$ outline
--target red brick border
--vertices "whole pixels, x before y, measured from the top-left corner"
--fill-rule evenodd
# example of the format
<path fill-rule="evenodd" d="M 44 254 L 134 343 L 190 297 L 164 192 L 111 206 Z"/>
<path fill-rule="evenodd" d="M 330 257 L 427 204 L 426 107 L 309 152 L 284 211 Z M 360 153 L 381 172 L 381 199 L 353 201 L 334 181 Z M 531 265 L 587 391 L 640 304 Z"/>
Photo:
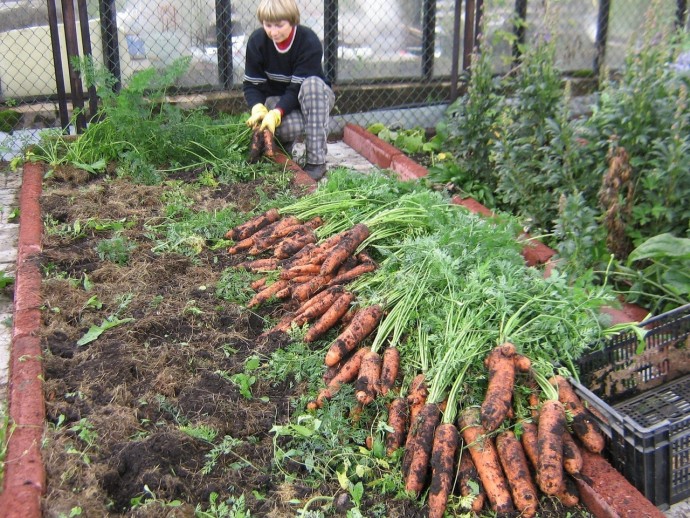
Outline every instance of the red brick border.
<path fill-rule="evenodd" d="M 8 440 L 3 489 L 0 499 L 0 507 L 5 518 L 39 518 L 41 514 L 41 498 L 45 490 L 46 482 L 45 468 L 41 456 L 41 444 L 45 422 L 45 410 L 42 379 L 43 371 L 40 340 L 37 335 L 40 324 L 40 297 L 41 275 L 36 256 L 41 251 L 42 226 L 40 208 L 43 168 L 36 164 L 25 164 L 19 201 L 20 219 L 14 298 L 13 332 L 10 354 L 9 379 L 9 415 Z"/>

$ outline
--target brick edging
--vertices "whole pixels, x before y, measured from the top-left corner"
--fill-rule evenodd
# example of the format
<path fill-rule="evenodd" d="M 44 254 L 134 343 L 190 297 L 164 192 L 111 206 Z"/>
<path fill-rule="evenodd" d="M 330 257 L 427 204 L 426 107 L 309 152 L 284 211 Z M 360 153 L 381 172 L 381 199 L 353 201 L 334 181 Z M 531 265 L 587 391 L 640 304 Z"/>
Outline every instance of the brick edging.
<path fill-rule="evenodd" d="M 0 497 L 0 508 L 6 518 L 39 518 L 41 514 L 41 498 L 46 488 L 46 475 L 41 453 L 41 445 L 45 421 L 45 406 L 43 388 L 43 371 L 41 347 L 38 332 L 41 322 L 40 305 L 41 274 L 37 255 L 41 253 L 42 226 L 40 206 L 40 197 L 42 189 L 43 167 L 37 164 L 27 163 L 23 169 L 19 203 L 20 216 L 14 296 L 13 328 L 10 355 L 8 394 L 8 412 L 9 416 L 7 449 L 2 493 Z"/>

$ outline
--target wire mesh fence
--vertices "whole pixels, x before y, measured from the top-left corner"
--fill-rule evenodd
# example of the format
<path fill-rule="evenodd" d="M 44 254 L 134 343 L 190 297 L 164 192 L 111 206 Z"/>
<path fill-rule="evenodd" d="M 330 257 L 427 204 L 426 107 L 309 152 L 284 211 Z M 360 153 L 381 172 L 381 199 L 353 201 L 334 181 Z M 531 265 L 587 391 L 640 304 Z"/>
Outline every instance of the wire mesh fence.
<path fill-rule="evenodd" d="M 337 90 L 335 114 L 353 114 L 378 110 L 391 115 L 384 123 L 395 122 L 405 126 L 420 126 L 419 113 L 400 116 L 402 109 L 448 104 L 459 92 L 474 44 L 480 36 L 492 42 L 493 61 L 498 74 L 511 68 L 521 44 L 539 37 L 555 38 L 557 66 L 565 72 L 596 75 L 601 68 L 618 69 L 640 30 L 650 3 L 646 0 L 550 0 L 298 0 L 302 24 L 310 27 L 323 39 L 325 71 Z M 22 127 L 65 127 L 76 108 L 93 106 L 97 101 L 84 85 L 73 65 L 74 56 L 91 55 L 96 65 L 107 69 L 121 85 L 126 85 L 137 72 L 148 68 L 163 69 L 181 57 L 189 58 L 189 69 L 176 83 L 176 94 L 198 94 L 212 108 L 234 111 L 246 110 L 241 94 L 246 42 L 251 32 L 261 27 L 256 17 L 257 0 L 46 0 L 5 0 L 0 5 L 0 131 Z M 654 2 L 669 26 L 686 24 L 687 0 L 662 0 Z"/>

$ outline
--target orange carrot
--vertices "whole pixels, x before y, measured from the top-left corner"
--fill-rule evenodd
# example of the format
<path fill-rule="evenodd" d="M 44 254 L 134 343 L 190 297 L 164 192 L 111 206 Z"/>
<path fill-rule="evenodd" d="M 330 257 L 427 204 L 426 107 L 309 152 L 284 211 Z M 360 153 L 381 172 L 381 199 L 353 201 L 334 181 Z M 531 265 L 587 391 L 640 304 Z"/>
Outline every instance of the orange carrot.
<path fill-rule="evenodd" d="M 565 416 L 563 406 L 558 400 L 552 399 L 544 402 L 540 410 L 538 425 L 538 436 L 537 480 L 539 487 L 545 494 L 553 496 L 562 490 L 564 485 L 563 466 L 563 444 L 562 439 L 565 428 Z"/>
<path fill-rule="evenodd" d="M 486 498 L 486 494 L 484 491 L 475 466 L 468 450 L 465 450 L 461 453 L 458 465 L 458 471 L 457 475 L 458 481 L 458 488 L 461 496 L 466 497 L 475 494 L 474 499 L 471 504 L 471 510 L 476 514 L 480 513 L 484 505 Z M 477 492 L 474 488 L 478 488 Z"/>
<path fill-rule="evenodd" d="M 384 350 L 383 355 L 379 388 L 380 393 L 385 396 L 393 388 L 398 375 L 400 360 L 400 353 L 397 347 L 389 347 Z"/>
<path fill-rule="evenodd" d="M 298 265 L 281 271 L 279 277 L 282 279 L 290 279 L 307 274 L 318 274 L 320 270 L 319 265 L 308 264 L 304 265 Z"/>
<path fill-rule="evenodd" d="M 371 403 L 377 395 L 377 385 L 380 379 L 382 360 L 381 356 L 376 351 L 370 351 L 363 359 L 355 386 L 355 395 L 358 402 L 364 406 Z"/>
<path fill-rule="evenodd" d="M 309 231 L 301 232 L 301 231 L 290 235 L 281 241 L 274 249 L 274 256 L 279 259 L 284 259 L 292 256 L 304 247 L 305 245 L 315 243 L 317 239 L 313 231 Z"/>
<path fill-rule="evenodd" d="M 372 272 L 376 269 L 376 265 L 372 263 L 362 263 L 342 273 L 338 273 L 329 284 L 331 285 L 344 284 L 350 282 L 360 276 L 366 273 Z"/>
<path fill-rule="evenodd" d="M 536 424 L 528 421 L 522 421 L 521 424 L 522 429 L 521 440 L 524 452 L 534 468 L 536 469 L 538 464 L 538 429 Z"/>
<path fill-rule="evenodd" d="M 278 220 L 281 216 L 276 208 L 273 208 L 252 218 L 244 223 L 235 227 L 226 233 L 227 238 L 237 242 L 247 238 L 266 226 Z"/>
<path fill-rule="evenodd" d="M 574 479 L 570 476 L 566 476 L 565 479 L 564 489 L 559 492 L 555 495 L 558 500 L 566 507 L 570 508 L 575 507 L 579 504 L 579 491 L 576 484 Z"/>
<path fill-rule="evenodd" d="M 298 252 L 292 256 L 288 258 L 281 261 L 281 265 L 284 269 L 288 269 L 298 265 L 307 264 L 311 261 L 313 253 L 316 247 L 315 244 L 309 243 Z"/>
<path fill-rule="evenodd" d="M 261 278 L 256 280 L 251 283 L 250 286 L 252 290 L 257 291 L 264 287 L 267 281 L 267 277 L 263 277 Z"/>
<path fill-rule="evenodd" d="M 461 412 L 458 425 L 465 443 L 469 451 L 482 483 L 485 492 L 493 510 L 499 514 L 512 512 L 513 504 L 506 479 L 503 473 L 494 443 L 480 423 L 480 416 L 477 408 L 467 408 Z"/>
<path fill-rule="evenodd" d="M 234 255 L 246 250 L 251 249 L 254 244 L 255 240 L 254 236 L 250 236 L 238 242 L 234 245 L 228 248 L 228 254 Z"/>
<path fill-rule="evenodd" d="M 317 275 L 310 280 L 294 287 L 292 294 L 293 300 L 304 303 L 309 298 L 320 291 L 323 288 L 327 286 L 332 277 L 328 276 Z"/>
<path fill-rule="evenodd" d="M 436 428 L 431 455 L 431 482 L 428 496 L 429 518 L 443 518 L 452 487 L 454 474 L 453 470 L 456 451 L 459 443 L 459 435 L 456 426 L 452 423 L 443 423 Z"/>
<path fill-rule="evenodd" d="M 348 231 L 346 235 L 331 251 L 321 265 L 321 271 L 322 275 L 333 274 L 337 269 L 349 256 L 353 255 L 359 246 L 370 234 L 368 227 L 361 223 L 355 225 Z"/>
<path fill-rule="evenodd" d="M 576 477 L 580 475 L 583 465 L 583 459 L 581 451 L 570 433 L 566 430 L 563 434 L 563 464 L 564 468 L 567 473 Z"/>
<path fill-rule="evenodd" d="M 536 514 L 538 507 L 538 499 L 537 490 L 532 480 L 523 447 L 512 431 L 507 430 L 498 434 L 496 438 L 496 447 L 503 470 L 511 490 L 512 498 L 516 508 L 521 512 L 520 516 L 526 518 L 533 518 Z"/>
<path fill-rule="evenodd" d="M 410 422 L 414 422 L 419 412 L 425 403 L 429 392 L 426 382 L 425 374 L 421 373 L 417 375 L 412 381 L 409 388 L 407 397 L 410 408 Z"/>
<path fill-rule="evenodd" d="M 353 293 L 349 292 L 343 292 L 319 318 L 314 324 L 310 326 L 304 338 L 305 343 L 312 342 L 320 337 L 336 325 L 339 320 L 348 310 L 355 297 Z"/>
<path fill-rule="evenodd" d="M 284 288 L 275 293 L 275 298 L 282 300 L 290 297 L 292 288 L 288 282 L 288 285 Z"/>
<path fill-rule="evenodd" d="M 296 312 L 299 315 L 303 315 L 308 320 L 321 316 L 332 304 L 334 302 L 338 295 L 342 294 L 344 290 L 342 287 L 331 287 L 318 293 L 305 301 L 302 305 L 300 305 Z"/>
<path fill-rule="evenodd" d="M 408 403 L 405 397 L 400 397 L 393 400 L 389 405 L 388 424 L 394 431 L 387 433 L 386 442 L 387 454 L 390 455 L 396 450 L 402 446 L 407 431 L 408 413 Z"/>
<path fill-rule="evenodd" d="M 515 352 L 514 344 L 507 342 L 492 349 L 485 360 L 485 364 L 489 371 L 489 381 L 487 391 L 481 406 L 481 423 L 488 433 L 498 428 L 507 417 L 509 412 L 512 408 L 512 399 L 515 377 L 515 365 L 513 359 Z"/>
<path fill-rule="evenodd" d="M 365 308 L 361 308 L 355 315 L 352 321 L 330 346 L 325 358 L 325 362 L 327 366 L 331 366 L 337 363 L 367 337 L 376 327 L 383 314 L 381 307 L 377 305 L 373 305 Z"/>
<path fill-rule="evenodd" d="M 288 285 L 288 281 L 283 280 L 279 280 L 264 288 L 264 289 L 259 292 L 248 302 L 247 307 L 250 308 L 254 307 L 266 302 L 273 297 L 279 291 L 284 288 Z"/>
<path fill-rule="evenodd" d="M 357 350 L 343 365 L 337 374 L 331 379 L 326 388 L 321 391 L 315 400 L 309 403 L 308 408 L 312 410 L 317 408 L 321 408 L 326 400 L 331 399 L 338 391 L 343 384 L 352 382 L 356 379 L 364 356 L 371 350 L 367 346 Z"/>
<path fill-rule="evenodd" d="M 551 384 L 558 388 L 559 399 L 563 405 L 567 414 L 572 417 L 571 427 L 586 449 L 594 453 L 600 453 L 605 448 L 605 438 L 598 426 L 592 419 L 589 413 L 567 379 L 561 376 L 555 376 L 550 379 Z"/>
<path fill-rule="evenodd" d="M 410 446 L 410 450 L 411 458 L 406 476 L 405 487 L 406 491 L 416 494 L 419 494 L 423 489 L 427 479 L 429 468 L 429 464 L 434 438 L 434 433 L 440 419 L 440 412 L 437 404 L 433 403 L 426 403 L 420 412 L 410 432 L 413 436 Z"/>
<path fill-rule="evenodd" d="M 514 362 L 516 370 L 520 372 L 525 373 L 529 372 L 531 368 L 531 359 L 526 356 L 519 354 L 515 354 L 514 358 Z"/>

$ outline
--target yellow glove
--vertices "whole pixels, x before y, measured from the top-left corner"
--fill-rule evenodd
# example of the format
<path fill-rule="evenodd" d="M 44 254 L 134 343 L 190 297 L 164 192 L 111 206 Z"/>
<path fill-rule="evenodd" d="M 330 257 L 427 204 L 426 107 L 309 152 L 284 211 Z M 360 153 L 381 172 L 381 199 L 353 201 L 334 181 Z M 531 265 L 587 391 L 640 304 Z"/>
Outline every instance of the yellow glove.
<path fill-rule="evenodd" d="M 281 111 L 277 109 L 273 109 L 268 112 L 263 119 L 260 128 L 262 130 L 267 129 L 273 134 L 275 134 L 275 130 L 281 123 L 282 118 Z"/>
<path fill-rule="evenodd" d="M 259 125 L 267 114 L 269 113 L 267 108 L 263 103 L 258 103 L 252 107 L 251 111 L 251 115 L 246 121 L 246 125 L 250 127 L 255 127 Z"/>

